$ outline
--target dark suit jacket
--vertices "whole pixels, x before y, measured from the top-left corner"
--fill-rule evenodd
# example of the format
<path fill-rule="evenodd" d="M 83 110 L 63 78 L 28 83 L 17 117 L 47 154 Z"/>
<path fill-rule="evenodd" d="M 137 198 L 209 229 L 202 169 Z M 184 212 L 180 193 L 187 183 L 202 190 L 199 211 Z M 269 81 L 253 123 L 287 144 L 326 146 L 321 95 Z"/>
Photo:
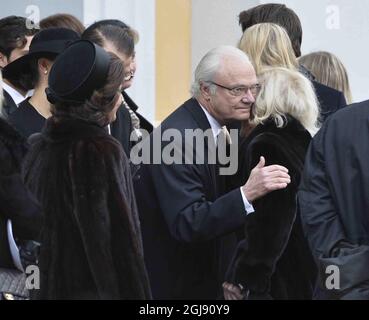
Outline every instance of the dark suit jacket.
<path fill-rule="evenodd" d="M 140 120 L 140 126 L 143 130 L 144 129 L 150 133 L 153 131 L 153 125 L 145 118 L 138 112 L 138 108 L 137 104 L 133 101 L 125 91 L 122 92 L 122 93 L 125 100 L 129 107 L 133 110 Z"/>
<path fill-rule="evenodd" d="M 313 80 L 312 83 L 315 89 L 316 94 L 320 104 L 322 122 L 329 116 L 347 104 L 343 93 L 339 91 Z"/>
<path fill-rule="evenodd" d="M 30 193 L 25 186 L 21 177 L 21 166 L 28 149 L 25 139 L 7 122 L 0 117 L 0 267 L 12 267 L 12 262 L 10 255 L 8 241 L 6 234 L 6 221 L 9 219 L 13 222 L 15 237 L 24 240 L 39 240 L 38 236 L 41 229 L 42 219 L 40 208 L 36 200 Z"/>
<path fill-rule="evenodd" d="M 16 110 L 17 110 L 17 106 L 12 98 L 8 92 L 5 91 L 7 90 L 3 90 L 4 97 L 3 106 L 6 115 L 9 115 Z"/>
<path fill-rule="evenodd" d="M 347 104 L 343 93 L 337 90 L 320 83 L 316 81 L 312 73 L 303 65 L 299 65 L 299 71 L 312 82 L 320 105 L 321 117 L 321 121 L 324 122 L 326 118 Z"/>
<path fill-rule="evenodd" d="M 240 190 L 236 189 L 222 196 L 216 172 L 216 166 L 209 164 L 205 157 L 205 164 L 177 164 L 167 165 L 163 164 L 141 165 L 139 172 L 141 178 L 135 181 L 135 189 L 142 227 L 145 257 L 153 292 L 153 297 L 157 299 L 215 299 L 222 279 L 219 279 L 219 247 L 221 240 L 221 236 L 229 233 L 242 226 L 245 220 L 246 214 Z M 195 99 L 190 99 L 169 116 L 144 142 L 149 143 L 155 135 L 167 129 L 176 128 L 184 135 L 185 129 L 210 129 L 210 125 L 203 110 Z M 209 143 L 205 139 L 205 156 L 209 147 Z M 162 141 L 161 151 L 169 143 Z M 200 150 L 194 149 L 194 154 Z"/>
<path fill-rule="evenodd" d="M 369 273 L 368 269 L 369 257 L 369 199 L 368 195 L 369 185 L 369 164 L 368 159 L 369 147 L 369 101 L 354 104 L 337 112 L 328 119 L 314 138 L 308 149 L 303 176 L 298 195 L 302 221 L 311 248 L 323 276 L 320 286 L 324 293 L 323 298 L 340 298 L 369 299 Z M 340 290 L 325 290 L 325 280 L 328 275 L 325 268 L 329 265 L 339 266 L 341 283 Z"/>
<path fill-rule="evenodd" d="M 46 119 L 38 113 L 36 109 L 29 103 L 29 97 L 19 104 L 18 108 L 14 112 L 9 115 L 9 122 L 17 129 L 20 134 L 26 138 L 30 136 L 35 133 L 40 133 L 46 121 Z"/>
<path fill-rule="evenodd" d="M 128 158 L 132 147 L 133 147 L 134 143 L 130 141 L 130 136 L 133 129 L 130 114 L 128 110 L 122 105 L 118 110 L 116 115 L 116 119 L 111 125 L 111 132 L 112 136 L 118 140 L 121 144 Z M 127 93 L 123 91 L 122 93 L 125 100 L 128 105 L 136 114 L 140 120 L 140 124 L 141 128 L 147 130 L 150 134 L 153 129 L 153 125 L 141 115 L 137 111 L 138 107 L 134 101 L 129 97 Z"/>

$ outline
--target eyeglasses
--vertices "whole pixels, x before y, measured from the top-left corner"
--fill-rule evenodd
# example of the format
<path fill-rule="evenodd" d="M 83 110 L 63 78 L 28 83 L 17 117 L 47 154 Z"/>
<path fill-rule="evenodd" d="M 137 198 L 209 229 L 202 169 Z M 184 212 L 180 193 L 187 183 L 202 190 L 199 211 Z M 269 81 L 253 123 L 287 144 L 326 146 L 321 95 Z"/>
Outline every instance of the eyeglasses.
<path fill-rule="evenodd" d="M 238 97 L 244 95 L 246 95 L 249 89 L 252 95 L 257 95 L 259 92 L 261 88 L 261 86 L 260 84 L 256 84 L 249 86 L 240 86 L 232 88 L 229 88 L 225 86 L 219 84 L 212 81 L 208 81 L 211 83 L 217 86 L 225 89 L 229 91 L 233 96 L 237 96 Z"/>

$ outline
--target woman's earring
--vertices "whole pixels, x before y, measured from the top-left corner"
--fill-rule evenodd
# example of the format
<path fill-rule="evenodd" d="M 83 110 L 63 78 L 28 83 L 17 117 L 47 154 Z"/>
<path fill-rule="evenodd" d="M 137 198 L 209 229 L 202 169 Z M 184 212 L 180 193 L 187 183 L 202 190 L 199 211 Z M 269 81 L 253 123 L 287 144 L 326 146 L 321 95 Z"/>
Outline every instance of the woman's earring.
<path fill-rule="evenodd" d="M 44 72 L 45 76 L 48 72 L 46 69 Z"/>

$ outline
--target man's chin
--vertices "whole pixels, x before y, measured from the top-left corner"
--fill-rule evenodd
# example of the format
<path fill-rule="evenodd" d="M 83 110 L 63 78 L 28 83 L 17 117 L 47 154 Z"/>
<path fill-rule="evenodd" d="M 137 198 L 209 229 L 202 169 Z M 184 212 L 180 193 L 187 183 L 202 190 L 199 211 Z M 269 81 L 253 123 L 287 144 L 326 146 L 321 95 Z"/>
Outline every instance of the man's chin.
<path fill-rule="evenodd" d="M 250 117 L 250 109 L 239 109 L 237 113 L 235 121 L 236 120 L 248 120 Z"/>

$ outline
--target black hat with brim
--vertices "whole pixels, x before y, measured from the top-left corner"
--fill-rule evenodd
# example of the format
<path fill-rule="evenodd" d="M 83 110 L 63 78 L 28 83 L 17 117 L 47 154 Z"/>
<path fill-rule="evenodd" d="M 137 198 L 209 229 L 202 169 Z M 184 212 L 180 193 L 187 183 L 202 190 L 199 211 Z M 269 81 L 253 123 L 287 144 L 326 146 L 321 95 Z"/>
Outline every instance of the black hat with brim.
<path fill-rule="evenodd" d="M 31 42 L 30 46 L 29 53 L 17 59 L 3 68 L 3 77 L 10 80 L 13 79 L 18 79 L 22 75 L 30 72 L 30 62 L 34 59 L 45 57 L 47 58 L 52 57 L 54 58 L 61 53 L 72 43 L 80 39 L 80 36 L 75 31 L 65 28 L 52 28 L 48 29 L 42 30 L 35 35 Z"/>
<path fill-rule="evenodd" d="M 49 86 L 46 90 L 47 97 L 50 103 L 54 104 L 57 102 L 61 102 L 75 104 L 81 104 L 91 97 L 94 91 L 100 89 L 106 83 L 110 62 L 110 55 L 102 48 L 88 40 L 78 40 L 70 46 L 61 54 L 56 59 L 51 69 L 49 77 Z"/>

